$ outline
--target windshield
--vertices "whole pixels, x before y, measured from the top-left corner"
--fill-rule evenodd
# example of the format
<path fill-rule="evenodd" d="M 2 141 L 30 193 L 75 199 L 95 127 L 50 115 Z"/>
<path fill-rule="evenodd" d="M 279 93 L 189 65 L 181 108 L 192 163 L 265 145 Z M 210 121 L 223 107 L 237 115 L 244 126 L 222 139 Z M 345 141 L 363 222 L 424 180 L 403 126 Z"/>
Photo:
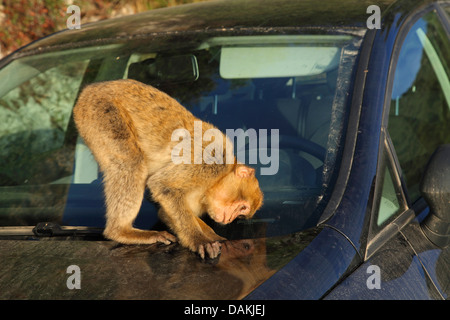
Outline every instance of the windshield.
<path fill-rule="evenodd" d="M 199 118 L 215 125 L 232 139 L 238 160 L 255 168 L 264 196 L 264 205 L 250 221 L 234 221 L 230 226 L 219 226 L 209 221 L 217 232 L 231 238 L 256 237 L 255 226 L 264 225 L 264 236 L 280 235 L 307 229 L 315 226 L 333 188 L 340 157 L 350 89 L 351 77 L 361 38 L 344 34 L 316 35 L 266 35 L 212 36 L 169 38 L 139 39 L 134 42 L 67 50 L 24 57 L 13 61 L 0 70 L 0 155 L 0 226 L 33 226 L 40 222 L 54 222 L 64 226 L 84 226 L 101 228 L 105 225 L 102 175 L 91 153 L 79 137 L 73 122 L 72 109 L 82 87 L 88 83 L 125 78 L 134 79 L 156 87 L 172 96 Z M 156 206 L 147 195 L 135 224 L 137 228 L 150 229 L 158 223 Z"/>

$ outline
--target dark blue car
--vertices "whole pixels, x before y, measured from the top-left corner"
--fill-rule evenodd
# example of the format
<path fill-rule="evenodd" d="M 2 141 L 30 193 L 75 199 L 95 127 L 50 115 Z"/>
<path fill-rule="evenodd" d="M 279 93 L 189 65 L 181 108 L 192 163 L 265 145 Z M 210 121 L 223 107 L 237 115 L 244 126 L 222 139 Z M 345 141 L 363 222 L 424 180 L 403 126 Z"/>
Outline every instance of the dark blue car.
<path fill-rule="evenodd" d="M 445 299 L 450 295 L 450 1 L 359 1 L 220 0 L 151 11 L 135 15 L 74 26 L 25 46 L 0 61 L 0 299 Z M 88 148 L 79 137 L 71 113 L 81 88 L 92 82 L 130 78 L 149 84 L 171 95 L 198 117 L 233 135 L 235 151 L 241 161 L 255 168 L 264 196 L 264 205 L 252 219 L 223 226 L 204 218 L 217 233 L 227 238 L 218 259 L 202 261 L 198 256 L 176 243 L 169 245 L 124 245 L 102 238 L 105 219 L 101 171 Z M 166 229 L 157 216 L 157 206 L 147 194 L 134 226 L 144 229 Z M 202 312 L 194 302 L 186 312 Z"/>

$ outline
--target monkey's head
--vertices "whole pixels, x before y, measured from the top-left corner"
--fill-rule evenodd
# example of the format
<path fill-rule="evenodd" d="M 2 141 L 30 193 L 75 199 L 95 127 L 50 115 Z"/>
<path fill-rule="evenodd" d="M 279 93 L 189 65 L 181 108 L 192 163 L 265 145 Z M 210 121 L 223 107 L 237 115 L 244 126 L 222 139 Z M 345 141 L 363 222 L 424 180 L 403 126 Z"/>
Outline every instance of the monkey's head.
<path fill-rule="evenodd" d="M 212 219 L 217 222 L 223 224 L 227 224 L 238 218 L 242 218 L 247 219 L 252 218 L 256 211 L 262 206 L 263 200 L 263 194 L 260 189 L 258 181 L 255 176 L 255 170 L 242 164 L 236 164 L 234 169 L 226 175 L 207 192 L 206 196 L 207 212 Z"/>

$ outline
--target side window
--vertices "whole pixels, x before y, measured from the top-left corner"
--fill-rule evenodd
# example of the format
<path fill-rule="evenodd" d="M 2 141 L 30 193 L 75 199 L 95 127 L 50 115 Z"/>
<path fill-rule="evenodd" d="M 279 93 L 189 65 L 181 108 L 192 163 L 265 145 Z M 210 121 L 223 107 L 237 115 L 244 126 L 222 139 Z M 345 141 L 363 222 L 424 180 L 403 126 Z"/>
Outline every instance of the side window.
<path fill-rule="evenodd" d="M 449 80 L 450 70 L 450 51 L 448 35 L 433 12 L 426 15 L 415 23 L 403 42 L 396 67 L 389 116 L 388 129 L 395 148 L 402 171 L 403 178 L 406 183 L 410 199 L 413 203 L 420 197 L 419 184 L 427 162 L 430 156 L 439 145 L 450 142 L 450 84 Z"/>
<path fill-rule="evenodd" d="M 396 217 L 407 209 L 406 203 L 401 188 L 400 179 L 395 173 L 394 166 L 395 168 L 394 162 L 388 151 L 389 147 L 387 142 L 385 142 L 383 153 L 380 164 L 379 171 L 377 178 L 377 190 L 376 192 L 378 200 L 375 208 L 376 216 L 374 221 L 373 230 L 376 232 L 382 229 L 386 224 L 390 222 Z"/>
<path fill-rule="evenodd" d="M 380 205 L 377 218 L 377 226 L 379 227 L 381 226 L 392 217 L 396 215 L 400 211 L 401 207 L 399 197 L 394 184 L 393 173 L 390 165 L 385 167 L 385 171 L 383 179 L 383 184 L 381 197 L 380 201 Z"/>

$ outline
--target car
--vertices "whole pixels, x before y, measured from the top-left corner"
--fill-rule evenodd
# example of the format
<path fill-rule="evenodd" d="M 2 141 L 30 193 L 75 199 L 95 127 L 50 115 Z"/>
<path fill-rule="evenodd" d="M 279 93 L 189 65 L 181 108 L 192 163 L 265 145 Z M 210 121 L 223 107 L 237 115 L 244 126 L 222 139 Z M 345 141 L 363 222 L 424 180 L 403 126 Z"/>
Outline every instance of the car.
<path fill-rule="evenodd" d="M 153 10 L 139 14 L 85 24 L 50 35 L 18 49 L 0 61 L 0 267 L 0 299 L 246 299 L 250 300 L 305 299 L 448 299 L 450 287 L 450 207 L 450 2 L 425 0 L 335 1 L 235 0 L 218 0 Z M 125 245 L 103 238 L 105 215 L 101 170 L 73 124 L 72 109 L 81 90 L 89 83 L 132 78 L 168 93 L 199 118 L 232 135 L 238 160 L 254 167 L 264 196 L 264 205 L 253 218 L 223 225 L 204 219 L 220 235 L 225 237 L 219 258 L 203 260 L 179 244 Z M 157 207 L 148 191 L 134 226 L 143 229 L 166 230 L 166 226 L 157 218 Z M 192 301 L 184 313 L 211 312 Z M 236 305 L 221 312 L 236 313 L 242 308 Z M 254 313 L 264 310 L 254 305 Z"/>

